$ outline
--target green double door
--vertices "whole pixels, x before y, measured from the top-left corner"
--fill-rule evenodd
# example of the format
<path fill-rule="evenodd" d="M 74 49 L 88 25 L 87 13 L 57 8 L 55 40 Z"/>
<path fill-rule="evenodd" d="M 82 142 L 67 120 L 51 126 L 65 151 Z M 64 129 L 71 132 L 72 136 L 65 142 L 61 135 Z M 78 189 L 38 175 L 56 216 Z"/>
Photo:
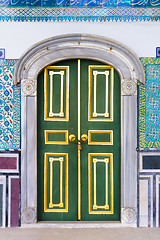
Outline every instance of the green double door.
<path fill-rule="evenodd" d="M 120 79 L 118 74 L 113 67 L 96 61 L 81 59 L 75 59 L 56 63 L 51 66 L 47 66 L 40 74 L 38 78 L 37 120 L 38 122 L 38 154 L 37 158 L 38 172 L 38 196 L 37 200 L 38 214 L 38 221 L 75 221 L 79 220 L 86 221 L 120 221 L 120 148 L 121 144 L 120 139 Z"/>

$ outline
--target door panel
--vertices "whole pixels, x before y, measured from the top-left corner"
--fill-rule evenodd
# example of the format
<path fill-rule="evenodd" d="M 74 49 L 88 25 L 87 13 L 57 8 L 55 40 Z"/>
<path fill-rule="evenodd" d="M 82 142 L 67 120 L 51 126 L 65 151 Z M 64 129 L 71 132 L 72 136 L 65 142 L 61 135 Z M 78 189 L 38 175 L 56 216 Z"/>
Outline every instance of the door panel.
<path fill-rule="evenodd" d="M 75 111 L 77 112 L 77 95 L 75 91 L 77 88 L 77 83 L 75 80 L 77 77 L 77 62 L 73 61 L 66 61 L 48 67 L 39 75 L 38 82 L 38 103 L 37 107 L 38 129 L 38 182 L 38 220 L 44 221 L 69 220 L 77 220 L 77 206 L 78 202 L 77 197 L 77 187 L 78 183 L 77 170 L 78 165 L 76 160 L 77 158 L 77 145 L 73 144 L 71 145 L 68 139 L 69 134 L 72 132 L 77 135 L 77 115 Z"/>
<path fill-rule="evenodd" d="M 89 214 L 113 214 L 113 154 L 111 153 L 90 153 L 88 157 L 88 174 L 89 178 L 88 179 L 89 205 Z"/>
<path fill-rule="evenodd" d="M 38 182 L 38 221 L 71 220 L 120 220 L 120 81 L 118 73 L 112 67 L 95 61 L 87 60 L 68 60 L 48 67 L 39 75 L 38 82 Z M 83 142 L 81 138 L 82 134 L 88 135 L 88 140 Z M 77 138 L 69 142 L 69 136 L 73 133 Z"/>
<path fill-rule="evenodd" d="M 121 145 L 120 132 L 120 81 L 118 73 L 111 67 L 94 61 L 83 60 L 81 63 L 81 87 L 81 98 L 83 102 L 81 105 L 81 134 L 87 133 L 89 142 L 82 145 L 81 157 L 82 175 L 82 220 L 120 220 L 120 149 Z"/>

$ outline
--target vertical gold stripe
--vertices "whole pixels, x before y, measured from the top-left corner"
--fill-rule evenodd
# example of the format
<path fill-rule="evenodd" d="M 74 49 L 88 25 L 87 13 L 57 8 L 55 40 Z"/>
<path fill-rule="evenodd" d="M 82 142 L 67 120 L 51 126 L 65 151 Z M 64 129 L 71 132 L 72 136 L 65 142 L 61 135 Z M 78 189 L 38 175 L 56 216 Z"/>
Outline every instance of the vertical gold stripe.
<path fill-rule="evenodd" d="M 53 114 L 53 105 L 52 107 L 53 101 L 53 71 L 51 71 L 49 72 L 50 78 L 50 109 L 49 116 L 52 116 Z"/>
<path fill-rule="evenodd" d="M 62 194 L 63 188 L 63 159 L 64 158 L 60 159 L 60 205 L 64 204 L 63 203 L 63 192 Z"/>
<path fill-rule="evenodd" d="M 114 213 L 114 202 L 113 187 L 113 183 L 114 185 L 113 178 L 113 154 L 110 154 L 110 174 L 111 188 L 111 212 Z"/>
<path fill-rule="evenodd" d="M 47 117 L 47 70 L 45 67 L 44 74 L 44 119 L 48 118 Z"/>
<path fill-rule="evenodd" d="M 106 106 L 105 113 L 108 117 L 109 116 L 108 109 L 108 78 L 109 72 L 105 71 L 106 79 L 106 103 L 105 103 L 106 105 L 105 108 Z M 105 115 L 105 117 L 106 117 L 106 116 Z"/>
<path fill-rule="evenodd" d="M 94 76 L 94 111 L 93 116 L 95 116 L 97 112 L 96 108 L 97 102 L 97 72 L 95 71 L 93 72 Z"/>
<path fill-rule="evenodd" d="M 97 205 L 96 202 L 96 195 L 97 197 L 96 188 L 96 161 L 93 161 L 94 167 L 94 206 L 93 207 Z"/>
<path fill-rule="evenodd" d="M 91 157 L 89 153 L 88 155 L 88 192 L 89 206 L 89 214 L 91 211 L 91 201 L 92 203 L 91 196 Z"/>
<path fill-rule="evenodd" d="M 45 157 L 44 172 L 44 213 L 46 211 L 47 207 L 47 156 L 45 152 Z"/>
<path fill-rule="evenodd" d="M 80 163 L 80 143 L 78 143 L 78 220 L 81 220 L 81 171 L 80 166 L 81 168 Z M 80 141 L 80 59 L 78 59 L 78 138 Z"/>
<path fill-rule="evenodd" d="M 52 183 L 53 175 L 53 160 L 51 157 L 50 162 L 50 204 L 53 204 L 52 191 L 53 187 Z"/>
<path fill-rule="evenodd" d="M 108 206 L 108 158 L 105 163 L 106 167 L 106 183 L 105 181 L 106 187 L 106 206 Z"/>
<path fill-rule="evenodd" d="M 115 69 L 111 68 L 111 95 L 110 99 L 111 105 L 111 116 L 110 117 L 113 122 L 114 117 L 113 114 L 113 95 L 114 81 L 114 70 Z"/>
<path fill-rule="evenodd" d="M 61 73 L 61 103 L 60 114 L 64 115 L 63 108 L 63 92 L 64 78 L 63 80 L 64 71 L 60 71 Z M 62 74 L 62 72 L 63 72 L 63 73 Z"/>
<path fill-rule="evenodd" d="M 65 202 L 65 206 L 67 213 L 68 211 L 68 154 L 66 154 L 66 183 L 65 183 L 66 185 L 65 190 L 66 188 Z"/>
<path fill-rule="evenodd" d="M 89 82 L 88 83 L 89 88 L 88 91 L 88 97 L 89 95 L 88 100 L 88 120 L 92 119 L 91 118 L 91 66 L 89 66 L 88 69 L 89 74 L 88 79 Z"/>

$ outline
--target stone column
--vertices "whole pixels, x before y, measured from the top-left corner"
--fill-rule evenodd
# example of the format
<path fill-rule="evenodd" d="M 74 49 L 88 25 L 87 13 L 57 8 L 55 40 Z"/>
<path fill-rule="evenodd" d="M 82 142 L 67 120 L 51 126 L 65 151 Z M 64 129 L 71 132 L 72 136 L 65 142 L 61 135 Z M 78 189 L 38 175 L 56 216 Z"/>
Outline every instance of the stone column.
<path fill-rule="evenodd" d="M 37 79 L 22 79 L 21 84 L 21 127 L 21 137 L 22 135 L 21 142 L 21 173 L 23 177 L 21 183 L 21 224 L 28 223 L 32 223 L 36 222 L 37 218 L 37 185 L 34 184 L 37 182 L 37 124 Z"/>
<path fill-rule="evenodd" d="M 129 79 L 124 79 L 121 83 L 121 111 L 122 115 L 121 122 L 121 161 L 121 189 L 121 222 L 126 224 L 126 223 L 130 226 L 137 226 L 137 150 L 136 152 L 137 144 L 137 85 L 136 81 Z"/>

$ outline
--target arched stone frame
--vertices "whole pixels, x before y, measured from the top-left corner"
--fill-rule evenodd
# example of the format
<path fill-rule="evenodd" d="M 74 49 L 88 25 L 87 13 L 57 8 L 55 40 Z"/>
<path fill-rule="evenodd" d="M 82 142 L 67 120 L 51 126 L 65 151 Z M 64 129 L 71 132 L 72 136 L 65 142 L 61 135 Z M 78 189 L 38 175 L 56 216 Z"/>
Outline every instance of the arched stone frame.
<path fill-rule="evenodd" d="M 21 57 L 16 66 L 14 80 L 15 78 L 15 84 L 21 82 L 21 162 L 21 206 L 22 212 L 21 216 L 22 224 L 37 222 L 37 162 L 37 78 L 40 71 L 46 66 L 52 63 L 67 59 L 81 58 L 98 60 L 104 63 L 112 65 L 119 73 L 121 80 L 121 224 L 127 224 L 130 226 L 137 226 L 137 154 L 136 150 L 137 146 L 137 80 L 145 84 L 145 76 L 143 68 L 138 58 L 130 49 L 118 42 L 102 37 L 93 35 L 79 34 L 74 34 L 72 35 L 64 35 L 51 38 L 43 41 L 33 46 Z"/>

